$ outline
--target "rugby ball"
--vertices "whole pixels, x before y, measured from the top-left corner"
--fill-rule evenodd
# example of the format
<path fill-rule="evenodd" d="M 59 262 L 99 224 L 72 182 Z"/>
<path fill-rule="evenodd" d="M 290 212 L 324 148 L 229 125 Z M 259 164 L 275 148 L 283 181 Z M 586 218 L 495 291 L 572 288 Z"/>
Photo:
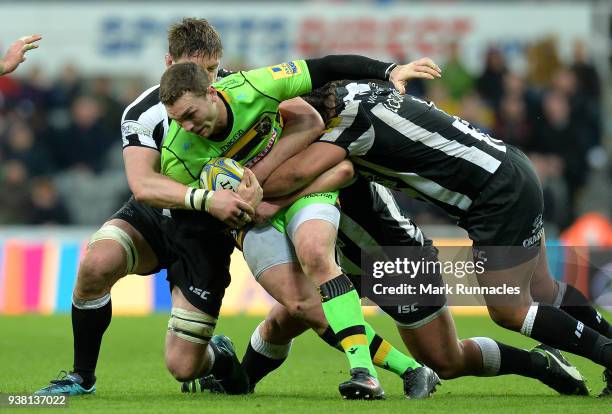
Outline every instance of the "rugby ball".
<path fill-rule="evenodd" d="M 238 162 L 230 158 L 218 157 L 210 160 L 203 168 L 200 175 L 200 187 L 209 190 L 219 190 L 224 189 L 236 191 L 242 179 L 244 169 Z"/>

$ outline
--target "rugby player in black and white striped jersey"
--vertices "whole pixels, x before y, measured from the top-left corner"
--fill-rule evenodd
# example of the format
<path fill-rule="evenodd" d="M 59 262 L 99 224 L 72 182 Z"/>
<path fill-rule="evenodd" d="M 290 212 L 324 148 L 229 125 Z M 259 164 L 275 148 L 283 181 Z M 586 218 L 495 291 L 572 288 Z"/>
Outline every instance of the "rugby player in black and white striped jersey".
<path fill-rule="evenodd" d="M 433 103 L 399 93 L 386 85 L 365 81 L 356 82 L 345 81 L 329 84 L 309 96 L 308 101 L 318 109 L 330 127 L 320 140 L 284 164 L 268 178 L 264 186 L 266 196 L 283 196 L 302 188 L 321 173 L 349 157 L 360 175 L 441 207 L 467 231 L 477 253 L 487 255 L 487 270 L 479 279 L 481 286 L 494 288 L 504 283 L 520 287 L 520 296 L 485 295 L 490 315 L 499 325 L 522 333 L 553 347 L 586 357 L 606 368 L 607 380 L 612 379 L 612 331 L 609 325 L 578 290 L 552 279 L 546 265 L 544 235 L 542 223 L 543 204 L 540 183 L 529 160 L 517 149 L 478 131 L 463 120 L 439 110 Z M 275 209 L 264 203 L 258 210 L 266 215 Z M 286 197 L 286 203 L 294 197 Z"/>
<path fill-rule="evenodd" d="M 423 295 L 409 295 L 392 305 L 381 303 L 380 308 L 395 320 L 401 337 L 412 355 L 419 361 L 434 369 L 442 378 L 447 379 L 470 375 L 481 376 L 497 376 L 514 374 L 537 379 L 562 394 L 581 395 L 588 393 L 585 383 L 578 372 L 556 350 L 541 346 L 531 351 L 514 348 L 488 337 L 477 337 L 459 340 L 443 293 Z M 338 262 L 356 287 L 363 294 L 362 285 L 366 284 L 365 278 L 368 272 L 362 269 L 362 256 L 389 246 L 408 247 L 418 251 L 417 255 L 432 262 L 437 262 L 437 250 L 422 232 L 399 206 L 394 193 L 379 184 L 368 182 L 360 176 L 353 184 L 340 190 L 342 210 L 337 242 Z M 254 332 L 242 363 L 248 373 L 252 389 L 265 376 L 281 365 L 287 357 L 291 340 L 308 328 L 298 323 L 287 308 L 276 304 L 266 318 Z M 407 283 L 417 288 L 421 284 L 444 286 L 440 274 L 419 273 Z M 374 340 L 369 347 L 373 360 L 383 360 L 389 350 L 383 340 Z M 329 329 L 320 336 L 330 345 L 337 346 L 333 332 Z M 256 353 L 252 348 L 260 345 L 263 336 L 268 345 L 263 352 Z M 208 378 L 204 387 L 220 391 L 213 379 Z M 423 385 L 413 383 L 411 378 L 406 378 L 413 387 Z M 375 303 L 382 297 L 369 297 Z M 312 289 L 311 296 L 316 298 L 316 292 Z"/>
<path fill-rule="evenodd" d="M 118 280 L 128 274 L 150 275 L 166 267 L 171 288 L 173 308 L 166 341 L 166 365 L 177 381 L 190 380 L 212 372 L 230 379 L 225 385 L 244 389 L 246 383 L 230 341 L 221 336 L 211 338 L 225 289 L 229 283 L 229 262 L 235 241 L 225 233 L 226 225 L 233 227 L 242 226 L 246 220 L 237 218 L 236 212 L 242 210 L 249 214 L 253 213 L 252 204 L 261 197 L 261 189 L 257 183 L 236 193 L 229 190 L 215 191 L 205 206 L 210 215 L 184 210 L 194 208 L 186 197 L 187 187 L 160 174 L 160 150 L 168 129 L 168 116 L 158 97 L 159 86 L 154 86 L 142 93 L 124 112 L 121 124 L 125 168 L 128 182 L 134 196 L 92 236 L 88 249 L 80 264 L 73 294 L 72 319 L 74 343 L 74 365 L 71 372 L 38 391 L 43 394 L 58 393 L 72 395 L 95 393 L 95 370 L 103 335 L 112 318 L 110 289 Z M 223 76 L 226 72 L 218 68 L 222 52 L 221 38 L 205 19 L 185 19 L 169 28 L 169 52 L 166 56 L 166 65 L 191 60 L 206 70 L 212 81 L 218 75 Z M 284 135 L 307 144 L 317 137 L 323 126 L 319 114 L 299 99 L 282 103 L 281 110 L 285 123 Z M 263 176 L 273 169 L 279 157 L 286 157 L 280 144 L 258 166 L 258 174 Z M 164 208 L 174 208 L 173 215 L 188 215 L 189 226 L 178 226 L 174 220 L 163 213 Z M 197 210 L 205 208 L 204 200 L 200 200 Z"/>

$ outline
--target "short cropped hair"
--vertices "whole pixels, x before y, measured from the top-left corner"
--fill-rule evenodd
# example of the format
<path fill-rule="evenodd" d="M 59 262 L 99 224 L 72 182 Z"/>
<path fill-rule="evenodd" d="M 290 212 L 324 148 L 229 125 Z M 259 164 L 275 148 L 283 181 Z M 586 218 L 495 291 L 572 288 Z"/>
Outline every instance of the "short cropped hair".
<path fill-rule="evenodd" d="M 168 37 L 169 53 L 172 58 L 176 59 L 194 56 L 198 57 L 203 56 L 217 58 L 221 58 L 223 53 L 223 48 L 220 36 L 213 26 L 205 19 L 196 18 L 184 18 L 182 21 L 171 25 L 168 31 Z"/>
<path fill-rule="evenodd" d="M 187 92 L 191 92 L 195 96 L 206 96 L 208 93 L 208 88 L 211 83 L 207 73 L 203 69 L 193 62 L 184 62 L 171 65 L 162 76 L 160 83 L 159 93 L 160 101 L 165 105 L 172 105 Z"/>

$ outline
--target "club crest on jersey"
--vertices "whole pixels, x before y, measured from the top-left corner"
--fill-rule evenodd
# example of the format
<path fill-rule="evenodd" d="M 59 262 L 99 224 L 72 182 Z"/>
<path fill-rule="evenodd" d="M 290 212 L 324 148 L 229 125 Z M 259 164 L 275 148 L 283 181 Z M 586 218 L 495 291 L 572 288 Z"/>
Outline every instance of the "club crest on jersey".
<path fill-rule="evenodd" d="M 268 67 L 268 71 L 271 73 L 274 80 L 277 80 L 290 77 L 292 76 L 301 74 L 301 68 L 293 61 L 284 63 Z"/>

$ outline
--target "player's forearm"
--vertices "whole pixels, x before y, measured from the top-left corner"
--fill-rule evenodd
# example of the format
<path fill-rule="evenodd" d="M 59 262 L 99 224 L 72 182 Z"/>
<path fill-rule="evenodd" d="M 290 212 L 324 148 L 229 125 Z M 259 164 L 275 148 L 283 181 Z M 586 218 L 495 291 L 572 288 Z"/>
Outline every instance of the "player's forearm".
<path fill-rule="evenodd" d="M 291 99 L 292 104 L 288 105 L 285 109 L 281 106 L 281 112 L 286 121 L 282 134 L 282 138 L 276 144 L 269 154 L 251 168 L 260 183 L 264 183 L 273 171 L 277 169 L 281 164 L 306 148 L 320 136 L 324 128 L 324 124 L 319 114 L 309 105 L 304 102 L 301 98 L 296 98 L 300 101 L 297 105 Z M 303 107 L 304 104 L 307 108 Z"/>
<path fill-rule="evenodd" d="M 314 180 L 320 175 L 342 162 L 346 157 L 346 150 L 339 146 L 325 142 L 315 142 L 307 148 L 284 163 L 277 169 L 273 172 L 263 186 L 265 197 L 278 197 L 292 193 L 303 188 Z"/>
<path fill-rule="evenodd" d="M 281 204 L 284 206 L 288 206 L 302 197 L 314 193 L 334 191 L 346 186 L 354 177 L 354 170 L 352 162 L 348 160 L 345 160 L 331 168 L 319 176 L 305 187 L 283 198 Z"/>
<path fill-rule="evenodd" d="M 316 176 L 312 176 L 305 174 L 299 169 L 289 160 L 274 171 L 262 185 L 264 196 L 265 198 L 281 197 L 295 192 L 307 186 Z"/>
<path fill-rule="evenodd" d="M 357 55 L 329 55 L 322 58 L 306 60 L 311 78 L 312 85 L 312 89 L 316 89 L 333 80 L 347 79 L 351 80 L 362 79 L 371 79 L 388 80 L 391 71 L 396 65 L 393 63 L 380 61 Z"/>
<path fill-rule="evenodd" d="M 178 209 L 185 209 L 185 195 L 188 189 L 188 187 L 161 174 L 152 172 L 152 173 L 134 182 L 129 182 L 130 187 L 137 201 L 159 208 Z"/>

